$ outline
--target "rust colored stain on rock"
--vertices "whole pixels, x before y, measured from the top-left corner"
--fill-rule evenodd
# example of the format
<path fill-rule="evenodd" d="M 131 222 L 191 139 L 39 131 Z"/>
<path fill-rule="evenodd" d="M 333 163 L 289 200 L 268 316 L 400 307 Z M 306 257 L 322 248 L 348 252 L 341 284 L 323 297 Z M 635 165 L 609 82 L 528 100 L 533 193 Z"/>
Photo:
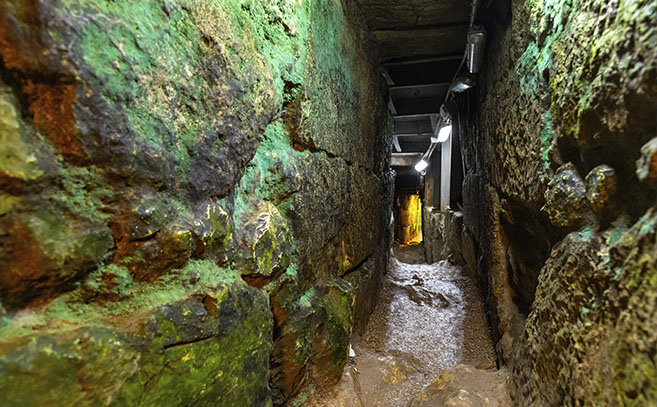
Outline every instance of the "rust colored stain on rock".
<path fill-rule="evenodd" d="M 18 222 L 0 222 L 0 264 L 4 264 L 0 271 L 0 286 L 5 298 L 18 300 L 18 297 L 23 296 L 30 287 L 40 288 L 54 285 L 46 272 L 41 252 L 30 230 Z"/>
<path fill-rule="evenodd" d="M 278 371 L 278 375 L 274 379 L 285 398 L 290 398 L 298 394 L 301 384 L 304 371 L 303 366 L 297 363 L 294 359 L 296 345 L 295 336 L 286 331 L 286 326 L 289 319 L 287 313 L 273 294 L 270 298 L 274 322 L 274 338 L 278 338 L 275 343 L 272 356 L 272 360 L 276 360 L 280 365 Z"/>
<path fill-rule="evenodd" d="M 46 133 L 48 138 L 59 152 L 63 154 L 66 159 L 74 163 L 81 163 L 88 157 L 77 135 L 73 106 L 76 98 L 76 85 L 72 83 L 53 84 L 35 83 L 29 80 L 23 85 L 23 90 L 28 96 L 30 103 L 29 109 L 37 126 Z"/>
<path fill-rule="evenodd" d="M 27 71 L 36 70 L 36 64 L 39 59 L 35 51 L 43 49 L 40 39 L 40 31 L 38 19 L 38 9 L 35 1 L 26 0 L 14 11 L 21 21 L 20 25 L 16 24 L 11 18 L 5 7 L 9 7 L 9 4 L 0 4 L 0 53 L 6 68 Z"/>
<path fill-rule="evenodd" d="M 35 2 L 29 0 L 10 13 L 0 4 L 0 52 L 5 68 L 19 72 L 20 77 L 26 76 L 32 79 L 22 79 L 22 91 L 27 98 L 30 112 L 37 127 L 43 131 L 58 151 L 62 153 L 67 160 L 75 164 L 80 164 L 87 159 L 87 155 L 77 135 L 73 105 L 76 99 L 76 85 L 68 80 L 61 78 L 61 73 L 52 73 L 52 68 L 43 68 L 44 60 L 49 55 L 41 41 L 42 35 L 39 20 L 39 11 Z M 10 18 L 11 14 L 20 17 L 20 25 Z M 42 81 L 44 74 L 55 78 Z M 39 78 L 36 82 L 33 78 Z"/>
<path fill-rule="evenodd" d="M 8 194 L 17 196 L 22 193 L 22 180 L 18 179 L 3 173 L 0 173 L 0 189 Z"/>

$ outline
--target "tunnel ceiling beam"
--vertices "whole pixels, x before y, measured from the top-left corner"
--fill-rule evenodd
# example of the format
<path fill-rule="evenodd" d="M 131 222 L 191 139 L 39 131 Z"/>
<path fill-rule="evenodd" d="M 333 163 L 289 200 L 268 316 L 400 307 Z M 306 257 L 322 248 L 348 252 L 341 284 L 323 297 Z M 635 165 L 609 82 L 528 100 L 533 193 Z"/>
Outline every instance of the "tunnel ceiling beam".
<path fill-rule="evenodd" d="M 398 115 L 394 116 L 394 120 L 401 122 L 409 122 L 421 120 L 430 120 L 430 116 L 434 113 L 419 113 L 417 114 L 410 114 Z"/>
<path fill-rule="evenodd" d="M 435 24 L 447 24 L 469 20 L 470 10 L 469 3 L 462 0 L 440 0 L 442 1 L 428 0 L 402 1 L 395 0 L 359 0 L 359 3 L 372 29 L 376 29 L 405 26 L 419 26 Z"/>
<path fill-rule="evenodd" d="M 375 40 L 379 46 L 379 52 L 383 60 L 387 60 L 411 56 L 419 56 L 447 54 L 455 53 L 461 51 L 464 45 L 463 43 L 468 31 L 468 23 L 467 22 L 454 26 L 449 26 L 417 30 L 418 29 L 400 30 L 376 30 L 372 32 Z"/>
<path fill-rule="evenodd" d="M 415 65 L 422 64 L 430 64 L 450 62 L 455 61 L 459 63 L 462 57 L 462 53 L 458 53 L 451 55 L 443 55 L 427 57 L 414 57 L 402 58 L 394 60 L 390 60 L 382 63 L 383 68 L 394 69 L 401 66 Z"/>
<path fill-rule="evenodd" d="M 398 152 L 398 153 L 402 152 L 402 148 L 400 145 L 399 140 L 397 135 L 394 135 L 393 138 L 393 144 L 395 148 L 396 152 Z"/>
<path fill-rule="evenodd" d="M 422 138 L 431 137 L 433 134 L 433 132 L 423 132 L 421 133 L 396 133 L 395 136 L 398 137 L 424 137 Z"/>
<path fill-rule="evenodd" d="M 409 166 L 413 166 L 422 158 L 422 153 L 393 153 L 392 155 L 391 166 L 400 166 L 404 167 Z"/>
<path fill-rule="evenodd" d="M 450 83 L 431 83 L 427 84 L 398 86 L 390 86 L 389 89 L 392 97 L 398 99 L 421 98 L 431 98 L 443 96 L 443 99 L 449 88 Z"/>
<path fill-rule="evenodd" d="M 394 128 L 395 134 L 404 134 L 423 135 L 427 135 L 426 133 L 432 134 L 433 132 L 431 121 L 428 116 L 422 118 L 414 120 L 399 120 L 395 119 L 395 126 Z"/>

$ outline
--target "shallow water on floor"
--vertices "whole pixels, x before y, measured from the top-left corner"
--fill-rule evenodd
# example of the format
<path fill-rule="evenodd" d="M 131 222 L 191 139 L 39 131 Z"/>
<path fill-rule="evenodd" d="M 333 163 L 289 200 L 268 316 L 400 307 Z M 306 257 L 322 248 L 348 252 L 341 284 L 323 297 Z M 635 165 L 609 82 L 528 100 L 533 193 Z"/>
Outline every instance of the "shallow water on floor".
<path fill-rule="evenodd" d="M 372 342 L 377 344 L 376 349 L 400 357 L 422 360 L 421 370 L 433 371 L 457 364 L 462 358 L 464 310 L 463 291 L 453 281 L 458 278 L 449 267 L 435 266 L 407 265 L 394 260 L 395 264 L 389 276 L 389 284 L 393 286 L 388 295 L 389 299 L 383 304 L 379 312 L 385 315 L 381 322 L 384 326 L 378 329 L 371 329 L 366 337 Z"/>
<path fill-rule="evenodd" d="M 316 398 L 308 405 L 319 406 L 372 406 L 391 407 L 406 406 L 414 396 L 438 374 L 442 371 L 460 364 L 468 364 L 484 369 L 495 368 L 495 357 L 492 340 L 484 312 L 482 300 L 475 282 L 460 268 L 445 261 L 433 264 L 411 264 L 422 260 L 422 246 L 408 247 L 397 250 L 397 257 L 403 258 L 406 263 L 392 257 L 377 304 L 368 324 L 368 328 L 362 339 L 356 339 L 353 344 L 355 355 L 345 370 L 341 383 L 329 392 Z"/>

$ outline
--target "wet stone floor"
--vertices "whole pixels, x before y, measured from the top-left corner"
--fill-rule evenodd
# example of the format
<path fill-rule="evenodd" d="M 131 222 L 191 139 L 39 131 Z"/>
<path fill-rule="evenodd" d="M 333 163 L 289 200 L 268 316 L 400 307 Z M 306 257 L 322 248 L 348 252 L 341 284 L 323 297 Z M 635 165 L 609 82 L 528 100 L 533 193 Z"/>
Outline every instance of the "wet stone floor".
<path fill-rule="evenodd" d="M 350 361 L 345 368 L 341 381 L 333 388 L 313 397 L 306 405 L 313 407 L 358 407 L 484 406 L 510 406 L 506 389 L 507 373 L 496 369 L 494 348 L 477 285 L 461 268 L 444 261 L 429 265 L 425 263 L 422 245 L 396 248 L 376 306 L 363 337 L 353 339 Z"/>

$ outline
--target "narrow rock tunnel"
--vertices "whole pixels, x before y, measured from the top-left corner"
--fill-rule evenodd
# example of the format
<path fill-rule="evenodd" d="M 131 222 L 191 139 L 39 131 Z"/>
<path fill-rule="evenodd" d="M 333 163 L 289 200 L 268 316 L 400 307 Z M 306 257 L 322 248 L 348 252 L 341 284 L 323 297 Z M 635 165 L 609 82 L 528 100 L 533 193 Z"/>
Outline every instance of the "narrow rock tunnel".
<path fill-rule="evenodd" d="M 0 407 L 140 406 L 149 407 L 222 407 L 637 406 L 657 406 L 657 0 L 142 0 L 0 0 Z"/>

